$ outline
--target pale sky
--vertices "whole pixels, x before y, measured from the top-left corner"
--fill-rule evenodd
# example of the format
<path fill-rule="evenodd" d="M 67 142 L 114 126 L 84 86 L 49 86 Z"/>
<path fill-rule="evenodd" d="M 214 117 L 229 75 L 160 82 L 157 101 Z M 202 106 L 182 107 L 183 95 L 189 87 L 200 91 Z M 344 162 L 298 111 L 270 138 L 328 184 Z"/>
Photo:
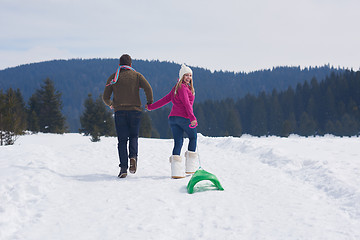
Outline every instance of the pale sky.
<path fill-rule="evenodd" d="M 359 70 L 360 66 L 360 1 L 356 0 L 226 0 L 219 1 L 207 0 L 104 0 L 98 1 L 86 0 L 0 0 L 0 70 L 18 65 L 55 59 L 92 58 L 118 58 L 124 53 L 128 53 L 135 59 L 169 61 L 215 70 L 246 72 L 281 66 L 321 66 L 325 64 Z"/>

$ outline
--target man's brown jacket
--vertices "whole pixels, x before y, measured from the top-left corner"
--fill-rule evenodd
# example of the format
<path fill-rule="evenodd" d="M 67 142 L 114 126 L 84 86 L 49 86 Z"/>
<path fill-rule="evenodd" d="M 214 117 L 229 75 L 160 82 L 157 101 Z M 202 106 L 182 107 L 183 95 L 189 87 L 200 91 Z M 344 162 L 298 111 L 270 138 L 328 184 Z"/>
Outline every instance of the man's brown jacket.
<path fill-rule="evenodd" d="M 115 73 L 110 76 L 107 80 L 103 95 L 103 100 L 106 105 L 112 106 L 115 112 L 121 110 L 134 110 L 141 111 L 140 88 L 144 89 L 147 101 L 147 105 L 153 103 L 153 94 L 152 89 L 150 85 L 143 75 L 137 72 L 131 70 L 125 69 L 121 69 L 119 75 L 117 82 L 115 84 L 109 85 L 110 81 L 115 77 Z M 113 100 L 110 99 L 113 93 Z"/>

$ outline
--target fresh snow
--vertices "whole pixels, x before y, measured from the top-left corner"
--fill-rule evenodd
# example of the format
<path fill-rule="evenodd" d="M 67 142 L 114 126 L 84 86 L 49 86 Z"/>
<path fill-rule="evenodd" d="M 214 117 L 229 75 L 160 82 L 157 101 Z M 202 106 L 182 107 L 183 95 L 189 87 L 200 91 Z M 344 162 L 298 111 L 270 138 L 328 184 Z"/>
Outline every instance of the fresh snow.
<path fill-rule="evenodd" d="M 100 142 L 92 143 L 89 138 L 78 134 L 38 134 L 21 136 L 13 146 L 0 146 L 0 239 L 87 239 L 222 239 L 360 239 L 360 138 L 342 138 L 331 136 L 306 138 L 293 135 L 288 138 L 243 136 L 239 138 L 229 137 L 217 138 L 198 136 L 198 147 L 202 168 L 217 176 L 225 191 L 217 191 L 210 181 L 202 181 L 195 186 L 197 190 L 194 194 L 187 194 L 186 187 L 190 177 L 175 180 L 170 178 L 170 165 L 168 159 L 171 153 L 173 144 L 172 139 L 139 139 L 139 160 L 137 173 L 124 179 L 117 178 L 118 171 L 117 138 L 103 137 Z M 182 155 L 188 144 L 185 139 Z"/>

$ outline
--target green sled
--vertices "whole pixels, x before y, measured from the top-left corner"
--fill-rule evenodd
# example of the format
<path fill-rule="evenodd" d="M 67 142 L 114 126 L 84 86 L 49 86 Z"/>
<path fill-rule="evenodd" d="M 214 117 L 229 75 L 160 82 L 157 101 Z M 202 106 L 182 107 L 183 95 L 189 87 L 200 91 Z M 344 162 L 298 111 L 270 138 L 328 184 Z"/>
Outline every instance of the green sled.
<path fill-rule="evenodd" d="M 187 187 L 187 192 L 190 194 L 194 193 L 194 186 L 199 182 L 204 180 L 208 180 L 212 182 L 216 187 L 219 190 L 224 190 L 219 181 L 215 175 L 206 171 L 202 169 L 198 169 L 193 175 L 189 181 Z"/>

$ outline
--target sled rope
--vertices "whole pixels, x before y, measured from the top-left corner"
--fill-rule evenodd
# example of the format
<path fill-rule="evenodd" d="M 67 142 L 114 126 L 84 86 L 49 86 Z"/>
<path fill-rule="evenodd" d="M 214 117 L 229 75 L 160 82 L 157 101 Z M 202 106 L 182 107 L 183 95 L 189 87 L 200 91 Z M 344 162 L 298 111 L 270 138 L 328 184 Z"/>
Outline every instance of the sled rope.
<path fill-rule="evenodd" d="M 199 151 L 199 147 L 197 143 L 197 146 L 198 157 L 199 165 L 199 169 L 202 169 L 201 164 Z"/>
<path fill-rule="evenodd" d="M 106 85 L 106 87 L 112 85 L 116 83 L 120 72 L 120 69 L 128 69 L 136 72 L 136 70 L 129 66 L 125 65 L 119 65 L 119 66 L 116 72 L 115 77 L 111 80 L 109 84 Z"/>

